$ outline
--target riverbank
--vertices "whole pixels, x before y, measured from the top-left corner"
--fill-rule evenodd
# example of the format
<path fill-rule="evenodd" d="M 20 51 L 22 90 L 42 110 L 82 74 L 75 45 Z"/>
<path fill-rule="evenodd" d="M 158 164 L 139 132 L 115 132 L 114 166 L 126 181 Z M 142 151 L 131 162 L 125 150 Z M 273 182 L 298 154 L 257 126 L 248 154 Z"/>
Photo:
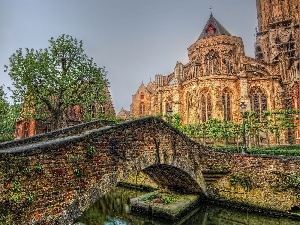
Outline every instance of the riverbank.
<path fill-rule="evenodd" d="M 200 199 L 194 199 L 194 204 L 190 204 L 189 207 L 187 202 L 183 202 L 177 205 L 164 205 L 156 203 L 146 203 L 140 200 L 146 195 L 143 195 L 136 198 L 132 199 L 131 203 L 133 207 L 133 212 L 145 214 L 149 215 L 150 214 L 154 216 L 159 217 L 175 220 L 182 216 L 186 211 L 194 206 L 200 202 Z M 212 199 L 206 198 L 201 198 L 202 203 L 210 204 L 235 210 L 239 210 L 247 212 L 280 218 L 288 218 L 296 221 L 300 221 L 300 216 L 299 209 L 295 209 L 295 212 L 291 211 L 289 212 L 285 212 L 270 210 L 262 208 L 255 206 L 251 206 L 235 202 L 225 201 L 220 201 Z M 118 186 L 132 189 L 153 192 L 158 190 L 158 188 L 154 188 L 153 183 L 150 186 L 149 182 L 147 185 L 140 184 L 134 183 L 136 184 L 125 182 L 119 182 Z M 178 210 L 181 208 L 182 212 L 178 214 Z"/>
<path fill-rule="evenodd" d="M 116 225 L 121 221 L 123 222 L 118 224 L 129 224 L 134 225 L 141 224 L 164 225 L 200 224 L 202 225 L 219 224 L 263 224 L 298 225 L 300 224 L 300 220 L 295 220 L 285 217 L 269 216 L 262 213 L 253 213 L 244 209 L 240 210 L 237 208 L 232 208 L 228 206 L 222 206 L 218 203 L 212 204 L 201 200 L 194 208 L 190 210 L 176 221 L 165 220 L 153 217 L 149 215 L 141 214 L 137 214 L 130 211 L 129 200 L 147 193 L 132 189 L 117 187 L 110 192 L 103 196 L 93 205 L 79 218 L 74 223 L 78 223 L 86 225 L 113 224 L 114 221 Z"/>

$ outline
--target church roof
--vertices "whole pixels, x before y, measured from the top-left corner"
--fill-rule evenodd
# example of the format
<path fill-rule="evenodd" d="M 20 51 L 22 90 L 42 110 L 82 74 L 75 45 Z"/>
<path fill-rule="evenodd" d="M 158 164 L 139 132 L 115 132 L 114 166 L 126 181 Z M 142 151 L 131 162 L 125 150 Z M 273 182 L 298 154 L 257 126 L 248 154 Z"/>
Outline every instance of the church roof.
<path fill-rule="evenodd" d="M 207 22 L 203 30 L 198 39 L 198 40 L 203 38 L 208 37 L 222 35 L 227 35 L 231 36 L 231 34 L 217 21 L 211 13 L 210 17 Z"/>

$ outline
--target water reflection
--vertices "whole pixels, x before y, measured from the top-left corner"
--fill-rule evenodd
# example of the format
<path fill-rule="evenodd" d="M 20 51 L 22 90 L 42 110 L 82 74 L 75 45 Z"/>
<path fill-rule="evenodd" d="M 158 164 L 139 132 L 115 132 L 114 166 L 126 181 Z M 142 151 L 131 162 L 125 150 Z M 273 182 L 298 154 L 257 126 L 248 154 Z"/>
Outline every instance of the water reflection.
<path fill-rule="evenodd" d="M 262 215 L 244 212 L 212 205 L 202 204 L 189 212 L 178 220 L 174 222 L 155 219 L 151 216 L 143 215 L 138 215 L 130 213 L 129 204 L 129 199 L 142 195 L 144 192 L 118 187 L 102 198 L 92 206 L 76 221 L 76 225 L 82 224 L 87 225 L 244 225 L 300 225 L 300 221 L 293 220 L 286 218 L 274 218 Z"/>

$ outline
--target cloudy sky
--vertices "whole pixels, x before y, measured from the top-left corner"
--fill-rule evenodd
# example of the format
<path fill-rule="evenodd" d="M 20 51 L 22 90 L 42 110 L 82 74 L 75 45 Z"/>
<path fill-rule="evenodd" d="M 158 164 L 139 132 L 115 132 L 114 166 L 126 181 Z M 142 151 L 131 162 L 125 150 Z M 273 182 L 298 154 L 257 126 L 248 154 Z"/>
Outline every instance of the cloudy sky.
<path fill-rule="evenodd" d="M 8 64 L 10 56 L 19 48 L 31 48 L 38 49 L 48 47 L 48 40 L 52 37 L 56 38 L 62 34 L 68 34 L 83 41 L 86 53 L 89 57 L 93 57 L 98 66 L 105 66 L 108 73 L 107 77 L 110 82 L 110 89 L 116 112 L 123 108 L 129 110 L 132 98 L 142 81 L 146 84 L 158 74 L 168 75 L 172 72 L 177 61 L 188 63 L 187 48 L 196 41 L 207 21 L 211 10 L 215 18 L 233 35 L 242 37 L 244 42 L 246 55 L 254 57 L 254 35 L 257 24 L 255 0 L 0 0 L 0 85 L 11 86 L 12 84 L 7 72 L 4 72 L 4 65 Z M 11 94 L 5 89 L 9 97 Z"/>

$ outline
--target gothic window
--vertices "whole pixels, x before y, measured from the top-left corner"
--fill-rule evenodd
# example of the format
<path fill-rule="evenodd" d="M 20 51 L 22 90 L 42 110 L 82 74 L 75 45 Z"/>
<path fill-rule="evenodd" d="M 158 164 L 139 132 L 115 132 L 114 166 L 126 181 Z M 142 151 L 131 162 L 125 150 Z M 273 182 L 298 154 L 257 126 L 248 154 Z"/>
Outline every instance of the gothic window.
<path fill-rule="evenodd" d="M 228 91 L 228 90 L 225 89 L 222 94 L 222 98 L 223 110 L 224 120 L 228 120 L 227 121 L 231 120 L 231 108 L 230 95 Z"/>
<path fill-rule="evenodd" d="M 251 110 L 257 113 L 257 117 L 258 116 L 260 120 L 264 118 L 264 111 L 268 110 L 267 109 L 267 100 L 266 96 L 259 87 L 255 87 L 250 90 L 250 96 Z"/>
<path fill-rule="evenodd" d="M 165 112 L 166 114 L 172 111 L 172 99 L 170 97 L 166 100 L 168 101 L 165 103 Z"/>
<path fill-rule="evenodd" d="M 209 36 L 214 36 L 215 34 L 216 28 L 211 24 L 209 24 L 206 29 L 206 34 L 209 38 Z"/>
<path fill-rule="evenodd" d="M 206 122 L 208 120 L 212 118 L 212 106 L 211 97 L 209 93 L 204 93 L 201 95 L 200 102 L 201 118 L 202 122 Z"/>
<path fill-rule="evenodd" d="M 75 120 L 76 117 L 75 106 L 71 104 L 71 105 L 68 106 L 66 116 L 67 116 L 67 120 Z"/>
<path fill-rule="evenodd" d="M 206 54 L 205 59 L 205 73 L 203 74 L 208 75 L 219 74 L 219 66 L 220 61 L 218 53 L 213 50 L 211 50 Z"/>
<path fill-rule="evenodd" d="M 300 109 L 300 104 L 299 93 L 300 89 L 299 91 L 299 86 L 297 82 L 296 85 L 295 83 L 292 89 L 292 92 L 293 106 L 294 109 Z"/>
<path fill-rule="evenodd" d="M 91 105 L 89 110 L 90 112 L 91 118 L 95 118 L 96 116 L 96 106 L 95 105 Z"/>
<path fill-rule="evenodd" d="M 141 117 L 143 115 L 145 115 L 145 107 L 144 103 L 140 103 L 140 113 Z"/>
<path fill-rule="evenodd" d="M 100 110 L 101 114 L 104 114 L 105 112 L 105 107 L 102 105 L 100 105 Z"/>
<path fill-rule="evenodd" d="M 47 122 L 44 123 L 44 128 L 43 132 L 46 133 L 50 132 L 51 130 L 51 123 Z"/>
<path fill-rule="evenodd" d="M 140 95 L 140 99 L 143 100 L 144 99 L 144 95 L 143 91 Z"/>
<path fill-rule="evenodd" d="M 20 130 L 20 125 L 18 125 L 16 133 L 16 138 L 20 138 L 20 135 L 21 131 L 20 133 L 21 128 Z"/>
<path fill-rule="evenodd" d="M 24 138 L 28 137 L 29 135 L 29 124 L 30 123 L 26 122 L 24 124 Z"/>
<path fill-rule="evenodd" d="M 293 107 L 295 110 L 299 110 L 300 108 L 300 98 L 299 93 L 300 89 L 299 88 L 299 84 L 296 83 L 293 87 L 292 90 L 292 95 Z M 295 120 L 295 127 L 296 125 L 295 134 L 297 139 L 299 139 L 300 137 L 300 115 L 298 115 L 298 119 Z"/>
<path fill-rule="evenodd" d="M 190 93 L 187 93 L 186 100 L 187 112 L 186 110 L 187 114 L 187 124 L 191 123 L 190 122 L 191 116 L 190 116 L 192 109 L 192 98 Z"/>

